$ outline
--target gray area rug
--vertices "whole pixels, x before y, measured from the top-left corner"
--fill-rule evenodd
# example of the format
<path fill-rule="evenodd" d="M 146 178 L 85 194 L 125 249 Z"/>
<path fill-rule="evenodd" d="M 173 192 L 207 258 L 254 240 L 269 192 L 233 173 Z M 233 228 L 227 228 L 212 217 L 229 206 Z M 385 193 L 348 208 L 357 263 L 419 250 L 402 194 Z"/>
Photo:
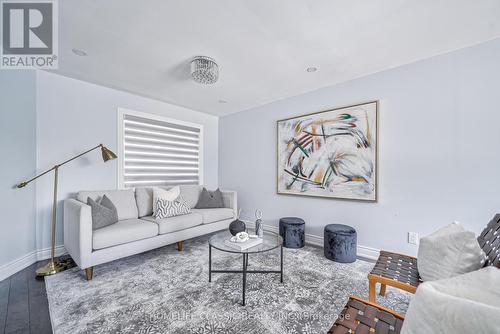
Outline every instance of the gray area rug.
<path fill-rule="evenodd" d="M 46 286 L 53 329 L 55 333 L 225 333 L 326 333 L 352 294 L 367 299 L 367 274 L 374 264 L 358 260 L 350 265 L 332 262 L 323 256 L 322 249 L 309 246 L 298 250 L 284 249 L 284 283 L 280 284 L 278 274 L 251 274 L 247 276 L 247 303 L 246 307 L 240 306 L 242 282 L 241 274 L 213 274 L 212 283 L 208 283 L 208 235 L 185 242 L 183 252 L 178 252 L 173 244 L 169 246 L 95 267 L 93 281 L 86 282 L 83 271 L 76 268 L 46 278 Z M 405 314 L 411 295 L 388 287 L 385 298 L 378 296 L 378 303 Z M 213 269 L 241 269 L 242 261 L 241 256 L 213 250 Z M 266 269 L 279 268 L 279 250 L 249 257 L 250 269 L 262 268 Z"/>

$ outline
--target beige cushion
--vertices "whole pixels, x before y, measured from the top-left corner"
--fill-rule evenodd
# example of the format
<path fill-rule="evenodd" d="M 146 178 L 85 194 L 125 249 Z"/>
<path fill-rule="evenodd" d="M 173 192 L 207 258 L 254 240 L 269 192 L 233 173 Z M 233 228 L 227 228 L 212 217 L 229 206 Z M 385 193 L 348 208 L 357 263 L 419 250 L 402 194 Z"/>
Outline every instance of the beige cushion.
<path fill-rule="evenodd" d="M 465 231 L 461 225 L 457 223 L 453 223 L 435 232 L 428 236 L 421 238 L 418 253 L 418 259 L 417 264 L 419 273 L 423 281 L 428 281 L 448 278 L 465 273 L 480 269 L 484 265 L 485 259 L 485 254 L 481 249 L 473 232 Z"/>
<path fill-rule="evenodd" d="M 136 187 L 135 190 L 135 195 L 138 211 L 138 216 L 141 217 L 149 216 L 153 214 L 153 189 L 150 187 Z"/>
<path fill-rule="evenodd" d="M 215 222 L 223 220 L 230 219 L 234 218 L 234 212 L 232 209 L 226 208 L 216 208 L 212 209 L 192 209 L 192 212 L 201 214 L 203 217 L 203 224 L 206 224 Z"/>
<path fill-rule="evenodd" d="M 492 266 L 448 279 L 426 282 L 420 284 L 406 314 L 401 334 L 433 334 L 450 333 L 457 334 L 480 333 L 500 333 L 500 270 Z"/>
<path fill-rule="evenodd" d="M 159 231 L 157 223 L 136 219 L 120 220 L 116 223 L 93 231 L 93 249 L 100 249 L 131 242 L 152 237 L 157 236 Z"/>
<path fill-rule="evenodd" d="M 198 185 L 181 185 L 180 188 L 180 193 L 186 201 L 188 205 L 191 209 L 195 207 L 197 203 L 202 190 L 202 187 Z"/>
<path fill-rule="evenodd" d="M 106 195 L 112 202 L 115 206 L 117 210 L 118 220 L 122 220 L 138 218 L 138 211 L 134 193 L 133 189 L 127 189 L 123 190 L 118 190 L 96 191 L 80 191 L 77 196 L 77 198 L 80 202 L 87 203 L 87 198 L 89 197 L 96 201 L 104 195 Z"/>
<path fill-rule="evenodd" d="M 155 222 L 159 227 L 159 234 L 165 234 L 174 232 L 186 229 L 192 227 L 197 226 L 202 224 L 202 215 L 198 213 L 191 213 L 189 214 L 170 217 L 157 220 L 152 216 L 144 217 L 141 219 L 151 222 Z"/>

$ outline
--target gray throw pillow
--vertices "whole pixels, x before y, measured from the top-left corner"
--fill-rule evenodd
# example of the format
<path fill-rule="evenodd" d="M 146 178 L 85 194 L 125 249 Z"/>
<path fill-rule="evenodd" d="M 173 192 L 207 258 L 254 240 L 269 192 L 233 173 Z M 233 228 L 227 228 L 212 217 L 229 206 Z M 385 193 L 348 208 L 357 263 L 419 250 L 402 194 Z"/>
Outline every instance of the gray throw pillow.
<path fill-rule="evenodd" d="M 205 188 L 203 188 L 197 203 L 195 207 L 196 209 L 217 208 L 224 208 L 222 192 L 218 189 L 214 191 L 209 191 Z"/>
<path fill-rule="evenodd" d="M 95 201 L 89 197 L 87 199 L 87 203 L 91 208 L 92 222 L 92 226 L 93 230 L 99 229 L 113 224 L 117 222 L 118 220 L 117 210 L 115 206 L 105 194 L 100 201 Z"/>

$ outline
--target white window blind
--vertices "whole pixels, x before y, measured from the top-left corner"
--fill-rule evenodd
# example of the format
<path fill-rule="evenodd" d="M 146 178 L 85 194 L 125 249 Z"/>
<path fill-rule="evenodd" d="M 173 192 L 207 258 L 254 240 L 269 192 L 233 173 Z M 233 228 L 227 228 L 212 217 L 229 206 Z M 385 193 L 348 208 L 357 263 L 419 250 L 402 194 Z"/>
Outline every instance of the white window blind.
<path fill-rule="evenodd" d="M 181 122 L 161 120 L 159 117 L 149 118 L 127 113 L 122 113 L 122 152 L 122 183 L 124 187 L 152 186 L 188 184 L 200 184 L 200 154 L 201 126 L 191 126 Z"/>

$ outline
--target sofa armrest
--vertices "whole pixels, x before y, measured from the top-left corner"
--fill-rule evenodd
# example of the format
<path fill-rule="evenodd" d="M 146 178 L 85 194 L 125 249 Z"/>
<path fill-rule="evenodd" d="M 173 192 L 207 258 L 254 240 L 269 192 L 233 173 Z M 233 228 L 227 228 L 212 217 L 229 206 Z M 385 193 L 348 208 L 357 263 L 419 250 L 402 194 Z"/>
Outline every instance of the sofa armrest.
<path fill-rule="evenodd" d="M 236 218 L 238 214 L 237 199 L 237 191 L 221 190 L 223 198 L 224 207 L 233 209 L 234 213 L 234 217 Z"/>
<path fill-rule="evenodd" d="M 92 222 L 91 207 L 75 199 L 68 199 L 64 201 L 64 242 L 65 248 L 80 268 L 84 269 L 92 266 L 91 260 L 92 246 L 92 239 L 93 235 L 92 230 Z"/>

